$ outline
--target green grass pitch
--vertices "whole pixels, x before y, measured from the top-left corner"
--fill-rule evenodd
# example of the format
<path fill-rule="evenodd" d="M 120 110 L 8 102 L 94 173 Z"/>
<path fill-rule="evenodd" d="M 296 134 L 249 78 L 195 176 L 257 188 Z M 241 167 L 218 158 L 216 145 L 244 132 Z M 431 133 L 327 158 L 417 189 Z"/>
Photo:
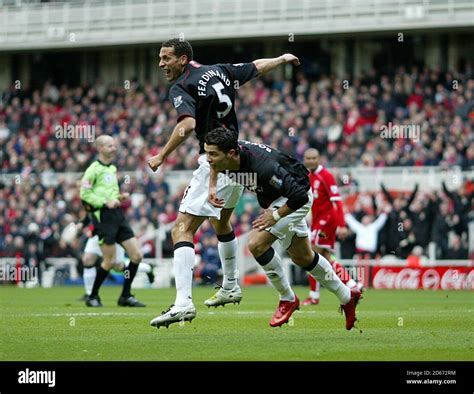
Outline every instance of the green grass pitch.
<path fill-rule="evenodd" d="M 80 287 L 60 287 L 49 289 L 24 289 L 4 286 L 0 288 L 0 361 L 20 360 L 33 361 L 42 360 L 121 360 L 188 361 L 242 360 L 379 361 L 474 360 L 474 291 L 407 291 L 367 290 L 358 308 L 359 328 L 346 332 L 343 316 L 338 313 L 337 298 L 323 289 L 320 305 L 303 307 L 295 313 L 292 323 L 279 328 L 272 328 L 267 324 L 277 305 L 277 294 L 271 287 L 256 287 L 244 288 L 244 297 L 241 304 L 209 309 L 202 302 L 215 291 L 209 287 L 194 287 L 194 300 L 198 313 L 194 322 L 157 329 L 149 326 L 149 321 L 174 301 L 175 289 L 135 290 L 136 297 L 147 304 L 146 308 L 122 308 L 115 305 L 121 288 L 108 286 L 100 290 L 104 308 L 88 308 L 77 299 L 83 294 Z M 307 288 L 296 287 L 300 300 L 307 296 Z"/>

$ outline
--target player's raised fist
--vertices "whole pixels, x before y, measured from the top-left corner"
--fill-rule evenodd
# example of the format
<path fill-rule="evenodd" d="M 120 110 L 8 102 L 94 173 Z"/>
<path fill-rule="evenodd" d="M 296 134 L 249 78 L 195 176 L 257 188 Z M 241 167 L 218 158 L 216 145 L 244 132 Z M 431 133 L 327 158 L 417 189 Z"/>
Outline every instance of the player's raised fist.
<path fill-rule="evenodd" d="M 295 65 L 300 65 L 300 61 L 299 61 L 298 57 L 295 56 L 291 54 L 287 53 L 288 54 L 284 54 L 281 56 L 284 61 L 284 63 L 292 63 Z"/>
<path fill-rule="evenodd" d="M 151 169 L 155 172 L 163 163 L 163 159 L 162 158 L 159 154 L 152 157 L 148 160 L 148 164 Z"/>

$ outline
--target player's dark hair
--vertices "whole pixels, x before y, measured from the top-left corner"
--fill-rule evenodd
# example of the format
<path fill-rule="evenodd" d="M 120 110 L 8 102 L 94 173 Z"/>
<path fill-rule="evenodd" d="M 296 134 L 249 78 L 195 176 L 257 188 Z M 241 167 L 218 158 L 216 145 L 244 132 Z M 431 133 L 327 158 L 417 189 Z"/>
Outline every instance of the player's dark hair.
<path fill-rule="evenodd" d="M 187 41 L 176 38 L 170 40 L 168 40 L 162 43 L 162 47 L 173 47 L 175 53 L 178 58 L 182 56 L 182 55 L 186 55 L 188 59 L 188 62 L 192 60 L 193 60 L 193 50 L 191 44 Z"/>
<path fill-rule="evenodd" d="M 235 132 L 227 128 L 223 127 L 218 127 L 206 133 L 205 142 L 208 145 L 216 145 L 219 150 L 227 154 L 229 151 L 233 149 L 237 152 L 241 151 L 238 144 L 238 138 Z"/>

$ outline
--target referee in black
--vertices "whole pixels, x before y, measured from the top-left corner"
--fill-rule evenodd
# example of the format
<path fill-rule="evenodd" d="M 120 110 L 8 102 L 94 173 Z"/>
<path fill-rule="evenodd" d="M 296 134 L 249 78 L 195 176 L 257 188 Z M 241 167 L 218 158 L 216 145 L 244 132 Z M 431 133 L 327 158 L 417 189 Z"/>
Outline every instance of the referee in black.
<path fill-rule="evenodd" d="M 124 283 L 122 292 L 118 302 L 118 306 L 144 307 L 145 305 L 134 298 L 131 294 L 131 285 L 136 274 L 138 266 L 142 259 L 142 254 L 137 240 L 120 207 L 121 202 L 129 198 L 128 193 L 120 193 L 117 177 L 117 168 L 112 163 L 116 153 L 116 147 L 114 139 L 110 136 L 102 135 L 97 138 L 96 145 L 98 152 L 98 159 L 88 167 L 81 181 L 80 198 L 91 213 L 94 229 L 94 235 L 98 235 L 100 248 L 103 254 L 103 260 L 97 271 L 96 277 L 91 294 L 86 301 L 86 305 L 92 307 L 101 307 L 102 305 L 99 295 L 99 290 L 113 265 L 116 247 L 115 242 L 122 245 L 130 259 L 130 263 L 124 272 Z"/>

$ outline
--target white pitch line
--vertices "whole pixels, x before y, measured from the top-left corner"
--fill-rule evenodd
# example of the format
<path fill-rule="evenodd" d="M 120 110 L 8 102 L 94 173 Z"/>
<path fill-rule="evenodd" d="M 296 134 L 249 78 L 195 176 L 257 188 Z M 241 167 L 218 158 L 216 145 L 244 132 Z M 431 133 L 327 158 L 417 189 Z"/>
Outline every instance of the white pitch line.
<path fill-rule="evenodd" d="M 198 314 L 205 314 L 213 316 L 226 315 L 266 315 L 270 314 L 271 315 L 276 311 L 273 310 L 269 311 L 237 311 L 233 312 L 229 311 L 210 311 L 198 312 Z M 325 312 L 309 311 L 304 311 L 303 314 L 315 314 L 317 313 L 320 314 Z"/>
<path fill-rule="evenodd" d="M 1 315 L 4 317 L 17 317 L 15 318 L 22 317 L 76 317 L 81 316 L 79 317 L 100 316 L 138 316 L 142 315 L 144 316 L 149 315 L 144 313 L 120 313 L 114 312 L 94 313 L 48 313 L 26 314 L 19 314 Z"/>
<path fill-rule="evenodd" d="M 1 316 L 5 318 L 38 317 L 90 317 L 101 316 L 105 317 L 110 316 L 148 316 L 153 315 L 153 312 L 149 313 L 130 313 L 108 312 L 98 313 L 100 312 L 91 312 L 87 313 L 80 312 L 76 313 L 47 313 L 25 314 L 6 314 Z M 211 316 L 228 315 L 249 315 L 262 316 L 271 315 L 274 311 L 208 311 L 198 311 L 198 315 L 207 315 Z M 325 312 L 309 311 L 304 311 L 303 314 L 321 314 Z"/>
<path fill-rule="evenodd" d="M 66 313 L 45 313 L 23 314 L 3 314 L 1 318 L 13 318 L 36 317 L 95 317 L 100 316 L 104 317 L 113 316 L 121 316 L 125 317 L 130 316 L 146 316 L 157 315 L 158 311 L 145 313 L 131 312 L 130 313 L 122 312 L 88 312 Z M 274 312 L 274 310 L 262 311 L 238 311 L 222 310 L 222 308 L 217 308 L 217 310 L 206 310 L 200 311 L 198 308 L 197 315 L 218 316 L 216 317 L 224 315 L 228 316 L 232 315 L 243 316 L 271 316 Z M 398 316 L 402 313 L 407 313 L 411 314 L 416 313 L 418 317 L 425 315 L 430 315 L 432 311 L 415 310 L 403 311 L 369 311 L 369 315 Z M 320 316 L 333 315 L 333 314 L 340 315 L 334 310 L 320 311 L 314 310 L 306 310 L 302 311 L 298 311 L 295 316 L 302 315 L 313 315 Z M 448 315 L 458 313 L 458 311 L 442 310 L 437 311 L 437 313 Z M 464 312 L 472 313 L 474 310 L 468 310 Z M 361 310 L 362 315 L 365 311 Z"/>

